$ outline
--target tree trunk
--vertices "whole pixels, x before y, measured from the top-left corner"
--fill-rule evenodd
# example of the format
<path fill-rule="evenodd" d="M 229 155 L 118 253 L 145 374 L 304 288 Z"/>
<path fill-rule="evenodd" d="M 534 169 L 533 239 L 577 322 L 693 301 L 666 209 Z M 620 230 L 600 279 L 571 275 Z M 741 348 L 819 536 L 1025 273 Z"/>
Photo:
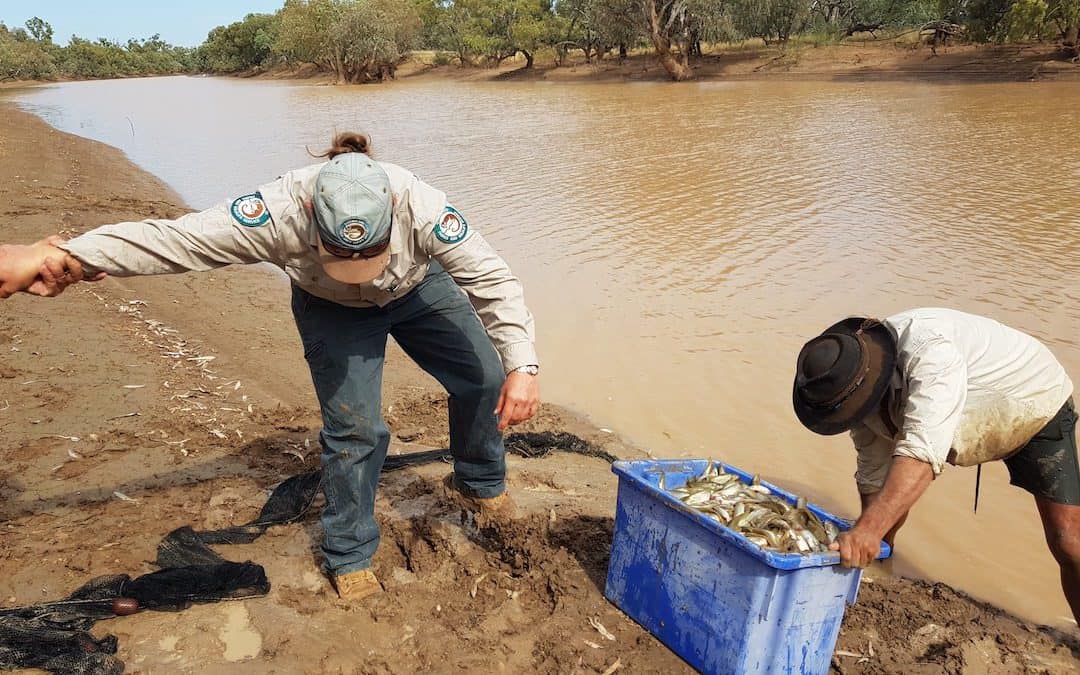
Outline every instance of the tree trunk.
<path fill-rule="evenodd" d="M 1075 25 L 1071 26 L 1067 26 L 1063 32 L 1063 46 L 1067 55 L 1073 58 L 1080 58 L 1080 26 Z"/>
<path fill-rule="evenodd" d="M 619 57 L 620 61 L 621 61 L 627 58 L 627 47 L 626 43 L 619 43 Z"/>
<path fill-rule="evenodd" d="M 533 68 L 534 61 L 534 57 L 532 53 L 527 50 L 521 49 L 520 52 L 525 56 L 527 61 L 525 69 L 529 69 Z"/>
<path fill-rule="evenodd" d="M 344 64 L 339 53 L 335 52 L 333 58 L 333 67 L 336 77 L 336 84 L 346 84 L 347 81 Z"/>
<path fill-rule="evenodd" d="M 657 10 L 657 0 L 644 0 L 645 4 L 646 17 L 649 25 L 649 33 L 658 57 L 671 79 L 677 81 L 683 81 L 693 78 L 693 73 L 689 66 L 687 54 L 673 51 L 670 37 L 666 32 L 666 28 L 662 18 Z"/>
<path fill-rule="evenodd" d="M 701 42 L 695 30 L 689 35 L 688 48 L 687 52 L 690 57 L 701 57 L 702 55 Z"/>

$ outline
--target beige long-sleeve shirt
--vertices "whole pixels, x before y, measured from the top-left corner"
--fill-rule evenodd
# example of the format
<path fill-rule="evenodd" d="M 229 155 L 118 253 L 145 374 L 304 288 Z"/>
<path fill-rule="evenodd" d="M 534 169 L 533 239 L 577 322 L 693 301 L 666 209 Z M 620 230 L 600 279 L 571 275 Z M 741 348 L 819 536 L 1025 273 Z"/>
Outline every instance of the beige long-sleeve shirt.
<path fill-rule="evenodd" d="M 383 306 L 409 292 L 423 279 L 432 260 L 436 260 L 466 292 L 508 371 L 524 365 L 539 364 L 534 345 L 534 319 L 524 303 L 523 287 L 505 262 L 471 225 L 455 222 L 454 236 L 440 236 L 437 226 L 449 207 L 446 195 L 399 166 L 380 162 L 389 177 L 395 202 L 389 265 L 382 275 L 369 285 L 345 285 L 325 276 L 317 258 L 317 229 L 311 205 L 313 187 L 322 163 L 291 171 L 251 195 L 226 201 L 205 211 L 190 213 L 174 220 L 153 219 L 102 226 L 61 245 L 89 270 L 122 277 L 209 270 L 231 264 L 271 263 L 283 269 L 293 283 L 313 295 L 351 307 Z"/>
<path fill-rule="evenodd" d="M 891 392 L 889 416 L 898 433 L 891 433 L 877 410 L 850 432 L 858 453 L 856 481 L 862 494 L 874 493 L 881 490 L 894 456 L 907 456 L 930 464 L 936 476 L 948 464 L 968 466 L 1006 458 L 1027 444 L 1057 413 L 1072 394 L 1074 386 L 1062 366 L 1045 346 L 1032 337 L 987 318 L 947 309 L 926 308 L 902 312 L 883 321 L 896 338 L 899 358 Z"/>

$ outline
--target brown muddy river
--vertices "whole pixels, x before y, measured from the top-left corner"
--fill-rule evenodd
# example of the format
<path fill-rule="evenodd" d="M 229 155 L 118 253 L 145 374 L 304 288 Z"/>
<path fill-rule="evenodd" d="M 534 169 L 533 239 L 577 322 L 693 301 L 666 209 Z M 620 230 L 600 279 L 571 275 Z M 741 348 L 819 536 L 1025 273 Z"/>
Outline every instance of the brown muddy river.
<path fill-rule="evenodd" d="M 718 457 L 805 493 L 840 514 L 857 515 L 853 451 L 846 437 L 820 438 L 801 429 L 789 405 L 794 358 L 802 342 L 839 318 L 856 313 L 882 316 L 915 306 L 946 306 L 988 315 L 1043 339 L 1080 383 L 1080 85 L 1067 83 L 967 84 L 774 82 L 570 85 L 422 81 L 381 86 L 333 87 L 201 78 L 162 78 L 58 85 L 17 94 L 22 105 L 61 129 L 107 142 L 171 184 L 195 208 L 244 192 L 310 160 L 304 146 L 322 150 L 333 130 L 363 129 L 373 136 L 378 157 L 405 165 L 441 189 L 508 259 L 523 281 L 538 323 L 546 398 L 585 411 L 600 425 L 630 437 L 659 456 Z M 1002 465 L 984 471 L 979 513 L 972 515 L 975 470 L 949 468 L 917 506 L 899 541 L 895 571 L 941 580 L 1037 621 L 1063 625 L 1069 615 L 1030 495 L 1009 486 Z"/>

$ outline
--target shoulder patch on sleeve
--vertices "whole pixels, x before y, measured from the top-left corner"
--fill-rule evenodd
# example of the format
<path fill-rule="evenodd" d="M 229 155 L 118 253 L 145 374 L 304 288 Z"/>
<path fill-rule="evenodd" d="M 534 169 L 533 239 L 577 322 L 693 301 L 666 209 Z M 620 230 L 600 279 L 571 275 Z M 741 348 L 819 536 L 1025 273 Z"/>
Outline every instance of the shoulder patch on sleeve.
<path fill-rule="evenodd" d="M 434 231 L 437 238 L 442 242 L 446 244 L 455 244 L 465 239 L 468 234 L 468 225 L 466 219 L 455 208 L 448 204 L 436 223 Z"/>
<path fill-rule="evenodd" d="M 230 212 L 233 218 L 242 225 L 248 227 L 258 227 L 267 223 L 271 218 L 270 213 L 260 192 L 250 194 L 239 197 L 232 202 Z"/>

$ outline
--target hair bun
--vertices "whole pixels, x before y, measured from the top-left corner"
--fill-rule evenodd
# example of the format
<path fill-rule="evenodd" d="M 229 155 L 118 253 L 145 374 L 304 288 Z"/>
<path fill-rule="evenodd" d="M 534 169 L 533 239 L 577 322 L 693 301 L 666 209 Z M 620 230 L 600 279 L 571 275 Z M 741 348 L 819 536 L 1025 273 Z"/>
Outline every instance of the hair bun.
<path fill-rule="evenodd" d="M 331 148 L 322 153 L 314 156 L 332 159 L 337 156 L 349 153 L 357 153 L 370 154 L 370 140 L 366 135 L 355 132 L 344 132 L 336 135 L 332 141 Z"/>

